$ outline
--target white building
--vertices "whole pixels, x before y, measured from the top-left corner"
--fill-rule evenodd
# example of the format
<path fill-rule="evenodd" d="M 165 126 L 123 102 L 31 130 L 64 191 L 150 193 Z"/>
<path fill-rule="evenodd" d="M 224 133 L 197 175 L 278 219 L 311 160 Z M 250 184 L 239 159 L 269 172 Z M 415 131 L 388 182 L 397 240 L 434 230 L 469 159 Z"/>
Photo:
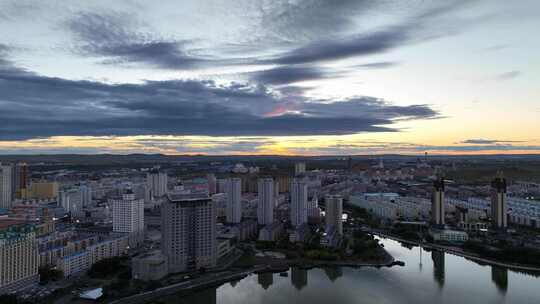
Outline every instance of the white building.
<path fill-rule="evenodd" d="M 12 206 L 12 167 L 8 165 L 2 165 L 0 162 L 0 208 L 10 209 Z"/>
<path fill-rule="evenodd" d="M 272 178 L 264 178 L 258 180 L 258 199 L 257 216 L 259 225 L 267 225 L 273 223 L 274 220 L 273 215 L 273 211 L 275 203 L 274 190 L 274 182 Z"/>
<path fill-rule="evenodd" d="M 150 195 L 154 198 L 158 198 L 164 196 L 167 192 L 167 188 L 168 178 L 166 173 L 163 173 L 156 169 L 152 169 L 147 175 L 147 184 L 150 191 Z"/>
<path fill-rule="evenodd" d="M 113 213 L 113 231 L 116 232 L 128 234 L 129 240 L 129 244 L 132 248 L 138 246 L 144 239 L 144 199 L 135 199 L 135 194 L 130 190 L 128 190 L 123 194 L 121 199 L 113 199 L 109 200 L 109 204 L 112 205 Z"/>
<path fill-rule="evenodd" d="M 307 223 L 307 203 L 308 197 L 307 184 L 302 180 L 298 179 L 294 179 L 291 186 L 291 196 L 290 217 L 291 223 L 293 227 L 299 226 L 303 224 Z"/>
<path fill-rule="evenodd" d="M 86 185 L 81 185 L 80 187 L 81 199 L 82 205 L 85 207 L 91 206 L 92 204 L 92 189 L 90 186 Z"/>
<path fill-rule="evenodd" d="M 213 202 L 208 195 L 203 193 L 181 194 L 172 192 L 167 195 L 165 202 L 161 205 L 162 235 L 161 245 L 163 254 L 167 256 L 170 273 L 214 267 L 216 263 L 217 254 L 216 231 L 216 209 Z"/>
<path fill-rule="evenodd" d="M 227 196 L 226 217 L 226 221 L 229 223 L 240 223 L 242 216 L 241 193 L 241 178 L 231 178 L 227 180 L 226 189 Z"/>
<path fill-rule="evenodd" d="M 436 229 L 431 229 L 429 232 L 432 237 L 433 237 L 434 241 L 444 242 L 457 243 L 462 243 L 467 241 L 468 239 L 468 235 L 466 232 L 457 230 L 443 229 L 440 230 Z"/>
<path fill-rule="evenodd" d="M 84 215 L 82 197 L 81 192 L 79 188 L 72 188 L 64 190 L 59 193 L 59 202 L 66 212 L 70 213 L 72 216 L 79 217 Z"/>
<path fill-rule="evenodd" d="M 167 258 L 158 250 L 154 251 L 137 256 L 132 258 L 132 278 L 145 281 L 157 281 L 168 275 L 168 267 Z"/>
<path fill-rule="evenodd" d="M 325 198 L 325 204 L 326 208 L 325 217 L 326 230 L 329 230 L 330 226 L 334 226 L 337 234 L 339 235 L 343 235 L 343 223 L 342 219 L 343 213 L 343 200 L 341 196 L 335 195 L 327 195 Z"/>
<path fill-rule="evenodd" d="M 321 215 L 321 211 L 318 204 L 318 199 L 317 195 L 314 195 L 312 199 L 308 203 L 308 219 L 314 220 L 317 221 L 319 220 Z"/>
<path fill-rule="evenodd" d="M 297 162 L 299 163 L 295 163 L 295 176 L 301 175 L 305 173 L 306 169 L 306 166 L 304 162 Z"/>
<path fill-rule="evenodd" d="M 208 174 L 207 173 L 206 180 L 207 178 L 208 190 L 209 194 L 212 195 L 216 193 L 217 193 L 217 181 L 216 176 L 212 173 Z"/>

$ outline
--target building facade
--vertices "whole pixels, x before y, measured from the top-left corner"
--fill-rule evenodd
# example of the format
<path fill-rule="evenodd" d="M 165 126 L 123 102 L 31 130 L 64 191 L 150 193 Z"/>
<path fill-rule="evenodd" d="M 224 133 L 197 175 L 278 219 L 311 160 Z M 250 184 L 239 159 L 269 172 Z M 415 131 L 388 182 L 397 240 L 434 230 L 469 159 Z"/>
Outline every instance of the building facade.
<path fill-rule="evenodd" d="M 113 212 L 113 232 L 124 233 L 128 234 L 129 244 L 131 247 L 135 247 L 141 244 L 144 239 L 144 199 L 135 199 L 135 195 L 131 190 L 127 190 L 122 196 L 121 199 L 112 199 L 109 201 L 112 206 Z"/>
<path fill-rule="evenodd" d="M 307 201 L 308 197 L 307 184 L 302 180 L 298 179 L 294 179 L 291 186 L 291 196 L 290 219 L 291 223 L 294 228 L 301 225 L 307 223 Z"/>
<path fill-rule="evenodd" d="M 492 181 L 491 186 L 491 212 L 492 224 L 493 228 L 498 229 L 506 229 L 508 225 L 508 219 L 507 212 L 508 214 L 506 191 L 507 193 L 507 188 L 506 179 L 501 177 L 497 177 Z"/>
<path fill-rule="evenodd" d="M 12 167 L 8 165 L 2 165 L 0 162 L 0 208 L 10 209 L 12 205 L 11 206 L 12 201 Z"/>
<path fill-rule="evenodd" d="M 240 223 L 242 216 L 241 193 L 241 187 L 242 183 L 240 178 L 231 178 L 227 180 L 226 189 L 227 196 L 226 213 L 226 221 L 229 223 Z"/>
<path fill-rule="evenodd" d="M 274 182 L 272 178 L 264 178 L 258 180 L 258 196 L 257 217 L 259 225 L 266 225 L 271 224 L 274 220 L 273 212 L 275 204 L 275 199 Z"/>
<path fill-rule="evenodd" d="M 16 291 L 22 289 L 38 282 L 39 278 L 38 271 L 39 264 L 38 247 L 35 237 L 36 237 L 34 226 L 21 221 L 7 220 L 0 220 L 0 294 Z"/>
<path fill-rule="evenodd" d="M 147 183 L 150 194 L 152 198 L 156 198 L 163 197 L 167 192 L 167 188 L 168 178 L 167 174 L 160 171 L 156 169 L 152 169 L 147 175 Z"/>
<path fill-rule="evenodd" d="M 12 174 L 12 199 L 21 198 L 26 198 L 26 194 L 28 189 L 29 183 L 29 174 L 28 167 L 26 163 L 18 163 L 13 167 Z"/>
<path fill-rule="evenodd" d="M 161 206 L 162 227 L 162 238 L 161 243 L 163 255 L 167 256 L 169 267 L 169 272 L 179 272 L 204 268 L 214 267 L 216 263 L 217 252 L 216 235 L 216 209 L 214 204 L 207 194 L 196 193 L 198 194 L 172 193 L 168 193 L 166 201 Z"/>
<path fill-rule="evenodd" d="M 334 226 L 338 235 L 343 235 L 343 223 L 342 219 L 343 209 L 343 197 L 336 195 L 327 195 L 325 198 L 326 213 L 325 214 L 325 223 L 327 231 L 331 226 Z"/>
<path fill-rule="evenodd" d="M 443 226 L 445 223 L 445 192 L 445 183 L 443 178 L 440 178 L 433 182 L 432 204 L 431 213 L 431 218 L 432 224 L 439 226 Z"/>

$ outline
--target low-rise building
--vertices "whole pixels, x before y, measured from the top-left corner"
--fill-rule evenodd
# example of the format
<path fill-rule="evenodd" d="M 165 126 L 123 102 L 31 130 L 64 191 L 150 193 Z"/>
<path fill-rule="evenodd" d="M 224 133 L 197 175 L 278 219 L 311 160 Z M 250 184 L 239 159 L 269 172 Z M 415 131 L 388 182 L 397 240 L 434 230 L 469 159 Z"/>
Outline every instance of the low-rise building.
<path fill-rule="evenodd" d="M 159 280 L 168 275 L 168 264 L 166 256 L 165 257 L 161 251 L 156 250 L 152 252 L 146 253 L 142 255 L 134 257 L 132 260 L 132 278 L 145 281 L 152 281 Z"/>
<path fill-rule="evenodd" d="M 321 238 L 320 243 L 321 246 L 330 248 L 334 248 L 338 246 L 340 242 L 341 238 L 335 226 L 329 226 L 325 231 L 325 232 Z"/>
<path fill-rule="evenodd" d="M 304 224 L 294 229 L 289 232 L 289 240 L 291 243 L 302 242 L 300 243 L 306 242 L 309 238 L 311 234 L 311 231 L 308 224 Z"/>
<path fill-rule="evenodd" d="M 73 241 L 68 244 L 67 254 L 62 258 L 57 260 L 56 266 L 62 271 L 65 277 L 67 277 L 87 270 L 94 264 L 101 260 L 115 257 L 125 255 L 129 247 L 129 239 L 128 235 L 113 235 L 105 238 L 96 236 L 88 237 L 84 237 L 79 240 Z"/>
<path fill-rule="evenodd" d="M 259 235 L 258 240 L 261 241 L 276 241 L 280 239 L 283 235 L 284 231 L 284 227 L 283 223 L 279 222 L 275 222 L 273 223 L 265 226 L 259 231 Z"/>
<path fill-rule="evenodd" d="M 224 239 L 218 238 L 217 247 L 217 258 L 220 259 L 227 256 L 228 255 L 234 250 L 234 246 L 231 245 L 230 239 L 222 238 Z"/>
<path fill-rule="evenodd" d="M 459 243 L 463 243 L 467 241 L 468 239 L 468 234 L 464 231 L 445 229 L 430 229 L 430 231 L 429 232 L 435 242 L 440 242 Z"/>

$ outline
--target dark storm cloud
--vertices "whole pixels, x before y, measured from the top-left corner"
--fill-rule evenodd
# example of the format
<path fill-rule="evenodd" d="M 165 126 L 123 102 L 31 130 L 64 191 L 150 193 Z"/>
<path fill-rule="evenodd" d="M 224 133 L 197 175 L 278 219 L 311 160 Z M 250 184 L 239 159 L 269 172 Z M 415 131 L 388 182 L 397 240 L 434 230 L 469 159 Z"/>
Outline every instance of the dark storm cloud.
<path fill-rule="evenodd" d="M 309 80 L 320 79 L 327 77 L 328 72 L 324 72 L 323 69 L 315 67 L 307 66 L 282 66 L 276 68 L 250 73 L 251 79 L 259 83 L 280 85 L 281 84 L 286 84 Z"/>
<path fill-rule="evenodd" d="M 187 51 L 190 41 L 175 41 L 165 40 L 154 36 L 148 32 L 141 31 L 133 16 L 125 14 L 106 14 L 84 13 L 69 20 L 67 27 L 78 39 L 80 44 L 76 46 L 77 51 L 85 54 L 101 56 L 108 58 L 104 63 L 142 63 L 154 67 L 166 69 L 178 69 L 191 68 L 210 61 L 192 54 Z"/>
<path fill-rule="evenodd" d="M 191 135 L 230 136 L 333 135 L 367 132 L 397 131 L 390 126 L 394 120 L 405 118 L 421 119 L 436 117 L 437 113 L 425 105 L 398 107 L 374 98 L 365 97 L 334 103 L 309 100 L 300 100 L 293 104 L 285 103 L 261 85 L 254 86 L 236 83 L 223 87 L 211 81 L 176 80 L 164 81 L 148 81 L 141 84 L 107 84 L 90 81 L 76 81 L 42 76 L 8 66 L 10 69 L 0 69 L 0 140 L 24 139 L 65 135 L 94 136 L 115 135 Z M 278 115 L 266 115 L 277 109 L 285 109 Z"/>

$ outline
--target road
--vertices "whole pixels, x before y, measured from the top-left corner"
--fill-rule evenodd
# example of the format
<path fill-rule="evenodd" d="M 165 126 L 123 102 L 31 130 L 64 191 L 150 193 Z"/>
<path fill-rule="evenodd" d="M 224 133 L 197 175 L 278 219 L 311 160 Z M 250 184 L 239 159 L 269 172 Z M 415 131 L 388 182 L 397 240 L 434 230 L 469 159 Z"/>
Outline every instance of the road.
<path fill-rule="evenodd" d="M 120 299 L 110 302 L 112 304 L 124 304 L 141 303 L 155 298 L 174 294 L 183 291 L 187 291 L 195 289 L 202 288 L 206 286 L 218 284 L 239 279 L 258 271 L 266 269 L 266 265 L 254 266 L 249 270 L 231 273 L 229 271 L 218 273 L 212 273 L 208 274 L 203 277 L 162 287 L 154 290 L 141 293 Z"/>

